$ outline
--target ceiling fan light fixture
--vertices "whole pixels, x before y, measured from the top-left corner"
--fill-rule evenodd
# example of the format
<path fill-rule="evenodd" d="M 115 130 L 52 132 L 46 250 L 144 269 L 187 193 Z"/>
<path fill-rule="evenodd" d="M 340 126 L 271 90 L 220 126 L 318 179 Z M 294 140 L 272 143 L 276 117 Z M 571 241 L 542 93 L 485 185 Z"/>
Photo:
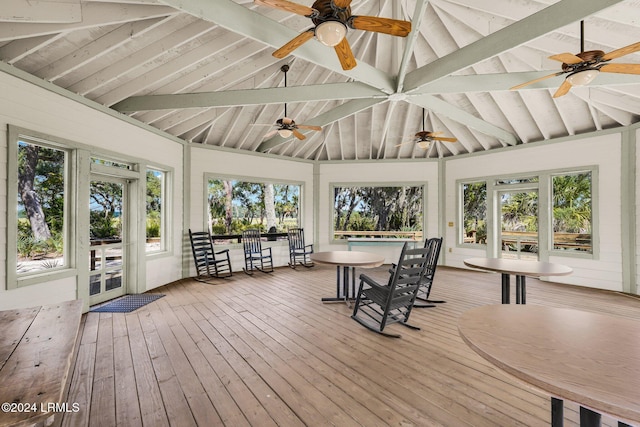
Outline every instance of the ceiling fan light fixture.
<path fill-rule="evenodd" d="M 287 138 L 291 136 L 293 134 L 292 130 L 288 129 L 280 129 L 279 131 L 278 129 L 278 134 L 283 138 Z"/>
<path fill-rule="evenodd" d="M 599 74 L 599 70 L 593 69 L 586 70 L 575 72 L 567 76 L 566 79 L 572 86 L 582 86 L 587 85 L 594 80 L 597 75 Z"/>
<path fill-rule="evenodd" d="M 339 44 L 343 40 L 347 32 L 347 28 L 342 22 L 330 20 L 321 23 L 315 27 L 315 35 L 318 40 L 326 46 L 333 47 Z"/>

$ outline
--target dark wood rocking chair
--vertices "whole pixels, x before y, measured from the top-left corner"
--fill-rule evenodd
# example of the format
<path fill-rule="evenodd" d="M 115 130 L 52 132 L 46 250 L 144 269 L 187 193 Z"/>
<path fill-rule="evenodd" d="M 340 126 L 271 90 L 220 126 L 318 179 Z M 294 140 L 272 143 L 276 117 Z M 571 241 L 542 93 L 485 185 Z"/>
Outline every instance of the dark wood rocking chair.
<path fill-rule="evenodd" d="M 377 333 L 390 337 L 398 338 L 402 335 L 383 332 L 385 327 L 393 323 L 399 323 L 410 328 L 419 330 L 420 328 L 407 323 L 420 286 L 420 281 L 425 273 L 429 248 L 408 249 L 408 243 L 404 243 L 398 263 L 390 271 L 388 283 L 384 285 L 380 284 L 365 274 L 360 274 L 360 283 L 352 318 L 367 328 Z"/>
<path fill-rule="evenodd" d="M 295 269 L 297 264 L 301 265 L 308 268 L 313 267 L 314 263 L 311 261 L 310 256 L 313 252 L 313 244 L 305 245 L 303 228 L 289 228 L 287 231 L 288 236 L 290 260 L 289 265 L 291 268 Z"/>
<path fill-rule="evenodd" d="M 206 282 L 213 278 L 223 278 L 230 277 L 232 272 L 229 254 L 229 250 L 227 249 L 216 252 L 214 249 L 210 233 L 208 231 L 202 232 L 193 232 L 189 228 L 189 234 L 197 275 L 195 279 L 202 282 Z"/>
<path fill-rule="evenodd" d="M 430 300 L 429 297 L 431 291 L 439 257 L 443 239 L 442 237 L 438 238 L 432 238 L 426 239 L 424 247 L 429 249 L 427 264 L 425 273 L 421 281 L 417 296 L 417 300 L 423 301 L 428 304 L 415 302 L 414 306 L 416 308 L 423 308 L 436 307 L 436 304 L 444 303 L 447 301 L 439 300 Z"/>
<path fill-rule="evenodd" d="M 247 275 L 253 275 L 254 269 L 265 273 L 269 273 L 273 272 L 273 264 L 271 246 L 263 249 L 261 245 L 261 235 L 259 230 L 255 229 L 244 230 L 242 234 L 242 239 L 244 250 L 245 266 L 243 270 Z"/>

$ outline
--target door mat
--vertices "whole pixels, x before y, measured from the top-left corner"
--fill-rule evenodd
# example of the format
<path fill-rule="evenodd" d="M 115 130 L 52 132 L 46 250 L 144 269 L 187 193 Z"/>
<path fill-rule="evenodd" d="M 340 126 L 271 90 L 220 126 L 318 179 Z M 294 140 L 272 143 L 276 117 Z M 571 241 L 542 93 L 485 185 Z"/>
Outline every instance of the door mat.
<path fill-rule="evenodd" d="M 164 296 L 163 294 L 134 294 L 132 295 L 127 295 L 123 297 L 100 306 L 90 309 L 90 312 L 126 313 L 131 312 L 139 308 Z"/>

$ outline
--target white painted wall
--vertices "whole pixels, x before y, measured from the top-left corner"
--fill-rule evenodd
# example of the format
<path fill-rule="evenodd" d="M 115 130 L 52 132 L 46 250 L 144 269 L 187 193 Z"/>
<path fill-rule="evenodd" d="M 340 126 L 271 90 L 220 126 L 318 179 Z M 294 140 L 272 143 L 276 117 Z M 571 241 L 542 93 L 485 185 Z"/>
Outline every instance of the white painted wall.
<path fill-rule="evenodd" d="M 551 256 L 549 261 L 568 265 L 574 269 L 573 275 L 552 278 L 557 282 L 621 291 L 622 287 L 621 210 L 621 135 L 616 133 L 577 140 L 531 146 L 520 146 L 486 155 L 471 156 L 447 161 L 446 168 L 446 220 L 457 223 L 456 180 L 469 179 L 537 171 L 597 165 L 599 169 L 597 210 L 600 250 L 598 259 L 581 259 L 564 256 Z M 447 265 L 464 268 L 463 259 L 471 257 L 482 257 L 487 255 L 484 250 L 465 247 L 455 247 L 457 227 L 447 227 L 446 240 L 451 242 L 452 252 L 447 254 Z"/>
<path fill-rule="evenodd" d="M 355 163 L 338 163 L 320 164 L 318 180 L 319 184 L 319 192 L 317 200 L 319 222 L 318 227 L 318 236 L 319 250 L 347 250 L 347 243 L 333 243 L 331 223 L 333 204 L 333 196 L 331 192 L 331 185 L 336 183 L 358 185 L 368 185 L 388 182 L 393 184 L 404 183 L 416 183 L 425 185 L 427 195 L 426 210 L 426 227 L 423 231 L 424 235 L 431 237 L 438 236 L 438 163 L 434 161 L 416 162 L 407 161 L 395 162 L 381 161 L 377 162 Z M 375 252 L 385 256 L 385 262 L 390 263 L 396 261 L 400 250 L 396 247 L 359 246 L 357 250 Z"/>
<path fill-rule="evenodd" d="M 553 256 L 550 260 L 574 267 L 574 275 L 553 279 L 561 282 L 621 291 L 622 252 L 621 247 L 621 165 L 620 134 L 602 135 L 578 140 L 519 147 L 489 153 L 445 160 L 445 204 L 439 207 L 439 161 L 390 161 L 346 163 L 313 163 L 245 154 L 197 146 L 190 146 L 189 195 L 183 195 L 183 145 L 10 75 L 0 73 L 0 128 L 6 130 L 8 124 L 14 125 L 94 147 L 96 153 L 121 153 L 173 168 L 173 250 L 167 257 L 146 257 L 142 262 L 147 290 L 182 278 L 183 250 L 189 251 L 187 230 L 183 230 L 183 208 L 188 207 L 187 226 L 199 231 L 205 228 L 204 177 L 206 173 L 261 179 L 303 182 L 302 222 L 308 243 L 313 242 L 316 250 L 346 250 L 346 244 L 336 244 L 330 241 L 330 224 L 333 201 L 330 193 L 331 183 L 369 184 L 417 182 L 426 184 L 427 194 L 426 236 L 441 235 L 440 227 L 444 225 L 445 249 L 452 248 L 443 258 L 447 265 L 464 268 L 463 259 L 472 256 L 485 256 L 484 251 L 456 246 L 455 227 L 446 227 L 447 222 L 457 222 L 456 180 L 525 172 L 597 165 L 599 169 L 598 192 L 598 223 L 600 250 L 597 260 Z M 0 274 L 5 286 L 0 286 L 0 309 L 25 307 L 77 298 L 76 277 L 41 283 L 15 290 L 6 290 L 7 183 L 5 174 L 7 163 L 7 133 L 0 132 L 0 207 Z M 286 265 L 288 258 L 287 245 L 276 241 L 273 245 L 276 265 Z M 242 249 L 232 245 L 233 269 L 239 272 L 243 265 Z M 396 258 L 397 248 L 369 248 L 363 250 L 381 251 L 390 263 Z M 635 182 L 637 200 L 640 204 L 640 178 Z M 189 260 L 190 274 L 194 275 L 190 253 L 186 253 L 184 258 Z M 640 266 L 640 244 L 636 244 L 637 265 Z M 640 215 L 636 228 L 640 242 Z M 640 268 L 636 279 L 640 282 Z"/>
<path fill-rule="evenodd" d="M 194 231 L 206 230 L 205 187 L 205 175 L 210 174 L 219 176 L 237 177 L 247 181 L 254 179 L 258 181 L 271 180 L 271 181 L 298 182 L 302 184 L 301 226 L 305 229 L 305 242 L 309 244 L 313 243 L 314 211 L 313 180 L 313 163 L 265 157 L 218 150 L 207 147 L 192 145 L 191 149 L 190 176 L 191 182 L 189 227 Z M 274 266 L 285 266 L 289 261 L 288 243 L 285 241 L 263 242 L 263 248 L 272 247 L 272 251 Z M 237 244 L 231 245 L 217 245 L 215 250 L 229 248 L 233 272 L 241 272 L 244 265 L 243 245 Z M 190 276 L 196 275 L 195 269 L 192 258 L 190 264 Z M 184 240 L 188 243 L 188 230 L 185 230 Z"/>
<path fill-rule="evenodd" d="M 182 179 L 183 174 L 182 157 L 182 144 L 163 137 L 92 108 L 7 74 L 0 73 L 0 160 L 0 245 L 0 276 L 4 285 L 0 287 L 0 309 L 34 306 L 77 298 L 77 276 L 51 282 L 43 278 L 43 283 L 7 291 L 6 254 L 7 181 L 5 172 L 7 168 L 7 125 L 14 125 L 92 147 L 96 154 L 120 153 L 140 159 L 147 159 L 155 164 L 173 168 L 173 196 L 172 205 L 174 230 L 182 230 Z M 166 257 L 141 260 L 139 265 L 146 270 L 146 282 L 140 291 L 147 290 L 181 278 L 182 237 L 180 232 L 174 234 L 172 243 L 173 251 Z"/>

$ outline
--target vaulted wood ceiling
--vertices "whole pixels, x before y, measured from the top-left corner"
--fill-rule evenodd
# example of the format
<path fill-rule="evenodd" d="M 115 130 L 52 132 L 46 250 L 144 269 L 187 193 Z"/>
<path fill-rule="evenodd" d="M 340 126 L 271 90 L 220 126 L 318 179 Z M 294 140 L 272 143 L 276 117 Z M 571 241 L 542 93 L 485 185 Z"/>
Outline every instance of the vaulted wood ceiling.
<path fill-rule="evenodd" d="M 19 69 L 190 142 L 316 160 L 393 159 L 446 157 L 634 124 L 640 117 L 640 75 L 601 73 L 589 86 L 573 87 L 565 97 L 551 97 L 565 76 L 554 77 L 512 92 L 509 87 L 559 71 L 561 63 L 547 59 L 551 54 L 580 52 L 580 20 L 584 21 L 586 50 L 610 51 L 640 41 L 640 0 L 352 0 L 353 15 L 371 15 L 412 21 L 413 29 L 407 38 L 350 29 L 347 36 L 359 65 L 344 72 L 333 50 L 312 39 L 283 60 L 272 57 L 273 51 L 312 25 L 310 19 L 241 0 L 4 0 L 0 10 L 0 60 Z M 289 115 L 299 123 L 323 126 L 321 132 L 305 131 L 306 140 L 263 137 L 284 114 L 285 101 Z M 426 150 L 413 143 L 401 145 L 422 129 L 423 108 L 426 113 L 425 128 L 459 140 L 431 143 Z M 614 62 L 640 63 L 640 54 L 630 54 Z M 281 66 L 290 65 L 285 89 Z M 298 0 L 309 7 L 314 0 Z"/>

